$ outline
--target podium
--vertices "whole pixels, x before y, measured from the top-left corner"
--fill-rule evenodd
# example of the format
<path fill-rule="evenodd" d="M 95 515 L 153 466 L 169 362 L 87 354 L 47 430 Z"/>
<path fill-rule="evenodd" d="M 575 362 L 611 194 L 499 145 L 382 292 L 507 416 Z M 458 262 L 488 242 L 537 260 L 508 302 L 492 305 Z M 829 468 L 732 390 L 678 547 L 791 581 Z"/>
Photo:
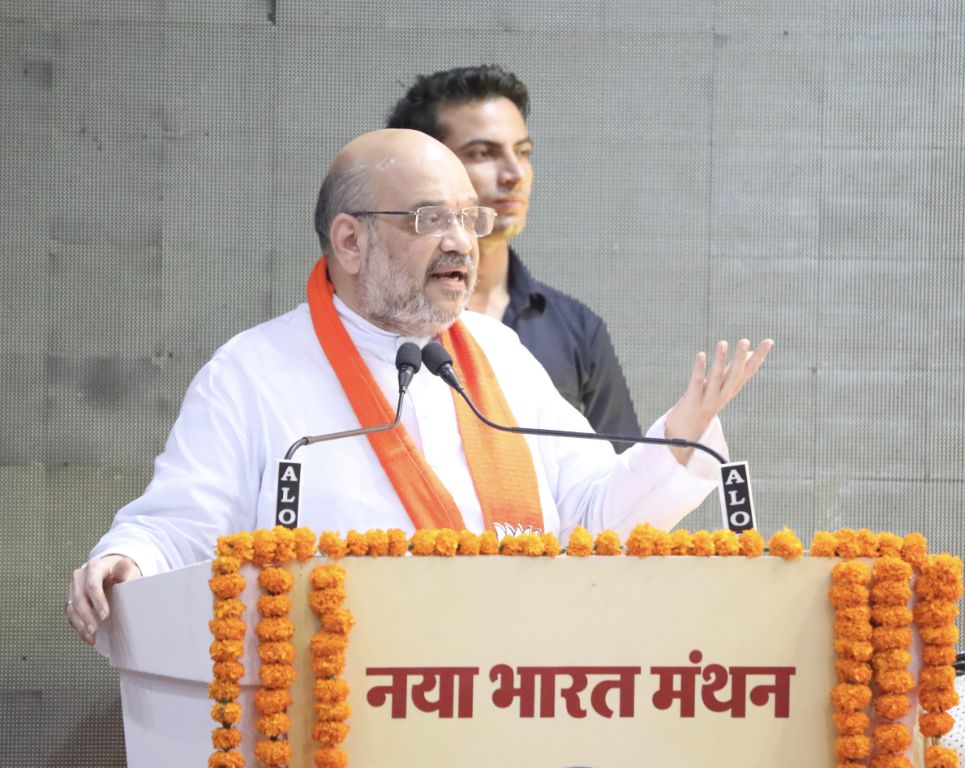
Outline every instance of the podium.
<path fill-rule="evenodd" d="M 348 557 L 339 561 L 346 571 L 346 603 L 355 620 L 346 657 L 345 677 L 351 688 L 351 732 L 343 745 L 353 765 L 366 768 L 480 766 L 606 766 L 612 768 L 775 765 L 798 768 L 836 765 L 829 693 L 834 685 L 833 610 L 827 598 L 834 558 L 653 557 L 594 557 L 583 558 L 469 557 Z M 98 635 L 98 648 L 119 671 L 129 768 L 205 765 L 211 749 L 209 621 L 211 617 L 210 564 L 203 564 L 114 586 L 111 615 Z M 292 598 L 298 654 L 290 739 L 295 755 L 290 767 L 311 766 L 312 676 L 306 648 L 318 622 L 306 606 L 308 573 L 325 558 L 290 564 L 296 583 Z M 246 765 L 257 766 L 252 695 L 257 685 L 256 570 L 246 565 L 247 636 L 241 703 Z M 923 765 L 920 737 L 908 755 Z"/>

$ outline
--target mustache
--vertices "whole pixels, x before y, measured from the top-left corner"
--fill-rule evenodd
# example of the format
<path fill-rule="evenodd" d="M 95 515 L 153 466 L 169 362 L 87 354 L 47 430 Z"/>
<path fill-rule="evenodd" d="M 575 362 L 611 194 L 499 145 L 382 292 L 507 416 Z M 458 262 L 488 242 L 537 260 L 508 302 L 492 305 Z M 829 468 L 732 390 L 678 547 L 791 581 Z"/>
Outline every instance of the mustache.
<path fill-rule="evenodd" d="M 475 265 L 471 256 L 452 253 L 442 253 L 437 256 L 430 262 L 426 273 L 427 277 L 438 271 L 462 267 L 466 269 L 469 274 L 475 273 Z"/>

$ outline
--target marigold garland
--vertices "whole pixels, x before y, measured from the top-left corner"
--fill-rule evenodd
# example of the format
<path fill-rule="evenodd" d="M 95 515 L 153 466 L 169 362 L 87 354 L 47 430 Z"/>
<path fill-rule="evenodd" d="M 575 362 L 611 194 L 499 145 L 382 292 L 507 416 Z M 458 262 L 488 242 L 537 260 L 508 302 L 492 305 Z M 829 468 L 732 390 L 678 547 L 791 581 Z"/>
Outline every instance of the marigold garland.
<path fill-rule="evenodd" d="M 769 551 L 771 555 L 787 559 L 795 559 L 801 557 L 804 552 L 803 546 L 795 533 L 787 528 L 785 528 L 780 531 L 773 534 L 769 542 Z"/>

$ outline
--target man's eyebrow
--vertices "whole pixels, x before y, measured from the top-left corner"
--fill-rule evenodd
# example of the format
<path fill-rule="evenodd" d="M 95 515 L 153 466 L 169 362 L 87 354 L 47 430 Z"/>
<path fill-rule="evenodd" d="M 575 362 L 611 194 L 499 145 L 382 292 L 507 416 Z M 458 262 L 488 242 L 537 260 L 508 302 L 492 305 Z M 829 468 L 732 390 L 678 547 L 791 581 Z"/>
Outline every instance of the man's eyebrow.
<path fill-rule="evenodd" d="M 459 150 L 463 150 L 473 146 L 483 146 L 491 148 L 499 148 L 502 143 L 483 138 L 474 138 L 468 140 L 461 145 Z M 532 141 L 531 137 L 527 136 L 514 143 L 514 147 L 519 147 L 522 145 L 532 145 Z"/>
<path fill-rule="evenodd" d="M 447 203 L 442 200 L 437 199 L 433 200 L 425 200 L 417 202 L 413 205 L 412 210 L 423 207 L 440 206 L 447 207 Z M 468 196 L 469 205 L 475 206 L 479 204 L 479 199 L 477 195 Z"/>

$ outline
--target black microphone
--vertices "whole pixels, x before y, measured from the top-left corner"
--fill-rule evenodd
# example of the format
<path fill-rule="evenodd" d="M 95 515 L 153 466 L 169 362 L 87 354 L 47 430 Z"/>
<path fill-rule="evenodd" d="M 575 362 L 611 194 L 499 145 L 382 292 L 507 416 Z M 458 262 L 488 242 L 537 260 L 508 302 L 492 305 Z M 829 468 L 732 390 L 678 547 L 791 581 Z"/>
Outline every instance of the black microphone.
<path fill-rule="evenodd" d="M 292 444 L 279 464 L 276 506 L 276 524 L 291 528 L 297 527 L 301 464 L 292 458 L 299 448 L 316 443 L 389 430 L 397 426 L 400 422 L 404 397 L 413 378 L 423 365 L 419 345 L 407 340 L 398 347 L 395 363 L 398 373 L 399 395 L 394 419 L 390 423 L 320 435 L 302 437 Z"/>
<path fill-rule="evenodd" d="M 619 435 L 604 433 L 571 431 L 508 426 L 494 423 L 479 411 L 463 387 L 452 365 L 452 358 L 439 342 L 432 341 L 422 348 L 422 360 L 430 372 L 440 377 L 462 397 L 473 412 L 482 422 L 497 430 L 519 434 L 600 440 L 663 445 L 701 450 L 714 458 L 720 464 L 721 480 L 719 487 L 724 521 L 728 528 L 738 533 L 755 527 L 746 462 L 729 463 L 720 453 L 702 443 L 685 439 Z M 730 489 L 729 485 L 744 485 L 744 489 Z"/>

